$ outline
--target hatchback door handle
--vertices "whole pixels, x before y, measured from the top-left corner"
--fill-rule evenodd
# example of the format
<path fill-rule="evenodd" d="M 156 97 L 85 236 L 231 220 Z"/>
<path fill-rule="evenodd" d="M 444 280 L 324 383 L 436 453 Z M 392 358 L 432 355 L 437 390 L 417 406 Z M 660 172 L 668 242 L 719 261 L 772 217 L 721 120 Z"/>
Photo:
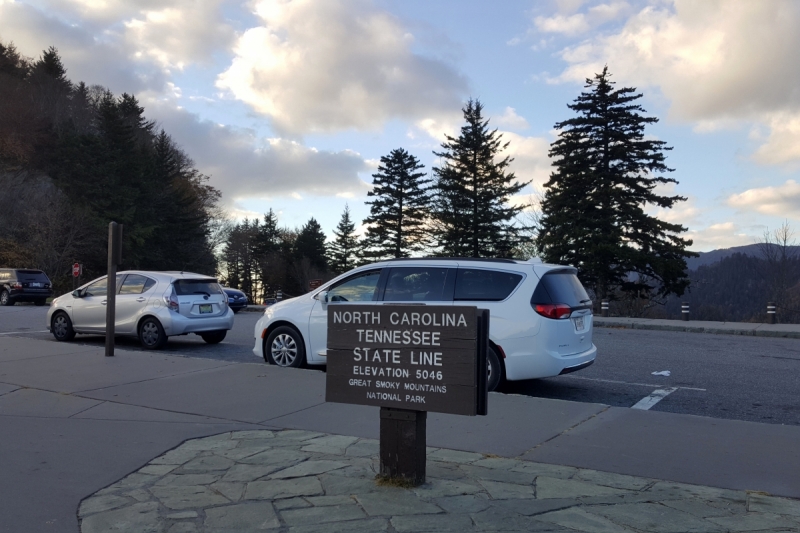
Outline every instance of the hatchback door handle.
<path fill-rule="evenodd" d="M 143 297 L 140 297 L 135 301 L 139 302 L 143 302 L 147 299 Z"/>

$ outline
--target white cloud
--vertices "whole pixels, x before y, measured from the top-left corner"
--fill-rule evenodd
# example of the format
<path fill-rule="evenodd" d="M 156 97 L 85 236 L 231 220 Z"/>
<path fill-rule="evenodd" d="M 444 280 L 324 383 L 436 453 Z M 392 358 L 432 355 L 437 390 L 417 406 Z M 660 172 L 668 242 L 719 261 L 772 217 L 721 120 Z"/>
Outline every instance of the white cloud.
<path fill-rule="evenodd" d="M 545 182 L 549 180 L 552 169 L 548 154 L 550 142 L 546 138 L 522 136 L 511 132 L 501 132 L 505 142 L 509 142 L 509 146 L 500 156 L 510 155 L 514 160 L 510 165 L 510 170 L 514 172 L 519 181 L 531 181 L 534 188 L 541 190 Z"/>
<path fill-rule="evenodd" d="M 144 10 L 125 22 L 125 39 L 128 45 L 138 53 L 151 57 L 164 67 L 182 69 L 189 63 L 211 63 L 214 52 L 228 49 L 233 42 L 235 36 L 233 28 L 224 22 L 220 7 L 220 0 L 200 0 L 191 3 L 172 6 L 161 6 L 157 9 Z"/>
<path fill-rule="evenodd" d="M 629 18 L 621 30 L 608 34 L 599 34 L 588 40 L 562 50 L 561 56 L 569 65 L 556 80 L 581 82 L 608 65 L 616 81 L 639 87 L 657 87 L 671 102 L 670 116 L 675 119 L 703 123 L 701 129 L 738 121 L 756 121 L 774 126 L 776 136 L 755 154 L 759 163 L 781 163 L 799 158 L 796 148 L 780 139 L 782 130 L 789 129 L 796 138 L 796 118 L 800 113 L 800 64 L 796 57 L 796 50 L 800 49 L 800 3 L 790 0 L 729 1 L 725 0 L 675 0 L 670 3 L 658 2 L 641 10 Z"/>
<path fill-rule="evenodd" d="M 788 180 L 782 185 L 750 189 L 738 194 L 731 195 L 727 200 L 727 205 L 746 211 L 753 211 L 763 214 L 783 218 L 800 219 L 800 184 L 793 180 Z"/>
<path fill-rule="evenodd" d="M 368 0 L 312 2 L 308 0 L 260 0 L 255 5 L 256 12 L 263 22 L 263 26 L 248 29 L 238 40 L 234 49 L 236 56 L 228 69 L 218 77 L 217 85 L 270 119 L 278 132 L 296 135 L 312 132 L 333 132 L 346 129 L 375 130 L 392 118 L 412 120 L 437 119 L 443 113 L 459 108 L 467 85 L 465 79 L 448 64 L 412 53 L 413 38 L 391 14 L 375 9 Z"/>
<path fill-rule="evenodd" d="M 525 118 L 517 114 L 515 109 L 511 107 L 506 107 L 504 113 L 498 117 L 494 117 L 492 120 L 493 124 L 508 130 L 518 131 L 527 129 L 530 126 Z"/>
<path fill-rule="evenodd" d="M 253 132 L 220 125 L 199 119 L 196 115 L 174 107 L 172 103 L 160 101 L 146 102 L 149 118 L 154 118 L 193 159 L 198 169 L 211 177 L 210 184 L 223 192 L 223 202 L 230 206 L 243 199 L 272 199 L 284 197 L 298 198 L 349 193 L 363 196 L 370 187 L 357 175 L 370 169 L 359 154 L 346 150 L 335 152 L 317 150 L 286 139 L 260 139 Z"/>
<path fill-rule="evenodd" d="M 693 245 L 689 248 L 693 251 L 707 251 L 751 244 L 754 242 L 754 238 L 746 233 L 739 225 L 732 222 L 725 222 L 714 224 L 699 230 L 692 230 L 683 236 L 693 240 Z"/>
<path fill-rule="evenodd" d="M 562 12 L 550 17 L 539 16 L 534 19 L 534 26 L 541 32 L 563 34 L 567 36 L 576 36 L 587 32 L 591 29 L 621 17 L 629 13 L 631 9 L 627 2 L 619 1 L 620 2 L 602 3 L 592 7 L 584 12 L 569 14 L 578 9 L 580 5 L 569 4 L 561 6 Z"/>

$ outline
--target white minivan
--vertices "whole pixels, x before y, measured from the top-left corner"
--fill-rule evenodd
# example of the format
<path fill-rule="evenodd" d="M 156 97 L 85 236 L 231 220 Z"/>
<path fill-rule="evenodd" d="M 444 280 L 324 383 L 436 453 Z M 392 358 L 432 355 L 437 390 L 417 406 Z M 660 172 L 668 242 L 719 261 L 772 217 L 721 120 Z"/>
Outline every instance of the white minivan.
<path fill-rule="evenodd" d="M 592 344 L 593 318 L 591 301 L 577 277 L 575 268 L 543 263 L 539 260 L 436 258 L 412 258 L 383 261 L 359 267 L 336 278 L 308 294 L 281 302 L 268 308 L 256 324 L 254 354 L 272 364 L 289 367 L 326 364 L 328 302 L 382 305 L 386 303 L 441 305 L 472 305 L 490 310 L 490 349 L 488 354 L 489 390 L 495 390 L 503 380 L 522 380 L 555 376 L 582 369 L 592 364 L 596 356 L 596 347 Z"/>

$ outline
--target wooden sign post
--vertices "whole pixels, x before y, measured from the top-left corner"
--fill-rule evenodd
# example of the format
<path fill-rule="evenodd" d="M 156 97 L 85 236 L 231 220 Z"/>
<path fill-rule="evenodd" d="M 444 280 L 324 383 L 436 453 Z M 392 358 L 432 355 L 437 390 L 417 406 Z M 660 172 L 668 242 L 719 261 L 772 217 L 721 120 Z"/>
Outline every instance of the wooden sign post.
<path fill-rule="evenodd" d="M 331 303 L 328 308 L 326 401 L 364 405 L 380 406 L 380 448 L 381 474 L 387 477 L 404 479 L 415 486 L 425 481 L 427 411 L 473 416 L 487 414 L 487 364 L 489 311 L 470 306 L 385 305 L 342 304 Z"/>

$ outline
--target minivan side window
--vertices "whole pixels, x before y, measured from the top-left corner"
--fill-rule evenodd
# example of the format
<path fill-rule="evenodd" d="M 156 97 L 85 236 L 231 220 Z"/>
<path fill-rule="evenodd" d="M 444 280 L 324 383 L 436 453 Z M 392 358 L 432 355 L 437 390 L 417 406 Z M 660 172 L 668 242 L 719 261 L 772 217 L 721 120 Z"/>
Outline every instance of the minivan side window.
<path fill-rule="evenodd" d="M 403 267 L 401 268 L 392 268 L 388 277 L 384 294 L 383 301 L 440 301 L 449 300 L 452 293 L 452 279 L 450 283 L 450 291 L 446 290 L 449 273 L 450 277 L 455 273 L 455 269 L 432 267 Z"/>
<path fill-rule="evenodd" d="M 374 297 L 377 285 L 380 278 L 381 270 L 370 270 L 372 271 L 363 272 L 342 281 L 328 291 L 328 301 L 333 302 L 343 302 L 372 301 Z"/>
<path fill-rule="evenodd" d="M 459 268 L 456 280 L 454 300 L 459 301 L 501 301 L 507 298 L 519 284 L 523 278 L 522 274 L 492 270 Z"/>

